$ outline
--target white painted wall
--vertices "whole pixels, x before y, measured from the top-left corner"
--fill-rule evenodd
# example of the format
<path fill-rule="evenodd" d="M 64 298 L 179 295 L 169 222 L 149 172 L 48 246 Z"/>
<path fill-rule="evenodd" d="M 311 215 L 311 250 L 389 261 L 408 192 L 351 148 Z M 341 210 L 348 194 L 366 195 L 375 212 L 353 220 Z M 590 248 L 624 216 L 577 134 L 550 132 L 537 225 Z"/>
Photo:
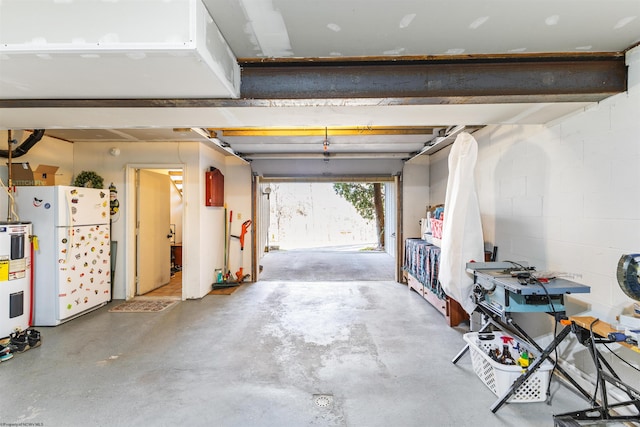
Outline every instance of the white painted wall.
<path fill-rule="evenodd" d="M 171 183 L 170 190 L 170 201 L 171 205 L 170 212 L 170 218 L 171 224 L 175 225 L 175 231 L 174 240 L 177 244 L 182 243 L 183 235 L 182 227 L 183 225 L 183 199 L 182 195 L 175 185 Z"/>
<path fill-rule="evenodd" d="M 67 185 L 73 183 L 74 175 L 84 170 L 92 170 L 103 177 L 105 189 L 112 183 L 117 187 L 121 215 L 112 223 L 112 240 L 119 241 L 114 279 L 114 299 L 124 299 L 133 295 L 127 289 L 132 289 L 133 275 L 135 268 L 135 242 L 129 236 L 132 224 L 127 223 L 136 216 L 130 205 L 134 200 L 133 193 L 134 187 L 127 182 L 127 166 L 144 168 L 173 167 L 184 167 L 183 190 L 184 227 L 182 231 L 183 237 L 183 299 L 201 298 L 211 290 L 215 269 L 223 267 L 224 253 L 224 208 L 204 206 L 205 192 L 204 174 L 211 166 L 220 169 L 225 176 L 225 199 L 230 209 L 234 210 L 234 234 L 239 234 L 241 222 L 251 218 L 251 169 L 245 162 L 221 154 L 213 147 L 199 143 L 172 142 L 168 143 L 70 143 L 51 138 L 45 137 L 25 155 L 15 161 L 30 162 L 33 169 L 42 164 L 60 166 L 56 176 L 56 184 Z M 252 227 L 246 237 L 243 263 L 244 273 L 250 273 L 252 266 L 251 253 Z M 232 244 L 230 268 L 234 274 L 240 265 L 240 253 L 237 241 Z M 0 178 L 6 183 L 7 167 L 0 167 Z M 0 202 L 1 215 L 6 211 L 6 199 Z M 121 153 L 117 156 L 110 155 L 111 148 L 118 148 Z M 0 138 L 7 139 L 6 131 L 0 131 Z"/>
<path fill-rule="evenodd" d="M 133 235 L 135 216 L 135 188 L 133 180 L 127 181 L 133 177 L 127 176 L 126 169 L 127 165 L 135 164 L 143 168 L 152 168 L 161 167 L 165 164 L 178 165 L 189 162 L 190 158 L 197 157 L 196 144 L 190 145 L 186 143 L 164 143 L 160 144 L 140 143 L 74 143 L 74 173 L 78 173 L 83 170 L 91 170 L 102 176 L 106 187 L 113 182 L 118 192 L 118 198 L 120 205 L 120 216 L 111 224 L 112 240 L 118 241 L 118 249 L 115 274 L 113 278 L 113 299 L 122 299 L 133 296 L 135 264 L 135 239 L 128 237 Z M 121 151 L 117 157 L 110 154 L 111 148 L 117 148 Z M 134 262 L 129 261 L 133 257 Z"/>
<path fill-rule="evenodd" d="M 223 207 L 205 207 L 205 172 L 214 167 L 220 170 L 225 178 L 225 201 L 228 193 L 226 187 L 231 178 L 227 175 L 221 154 L 211 147 L 198 144 L 198 157 L 195 162 L 195 167 L 189 168 L 187 179 L 191 185 L 189 193 L 184 193 L 184 199 L 186 217 L 184 230 L 185 236 L 183 243 L 183 263 L 188 263 L 194 274 L 195 281 L 187 288 L 183 287 L 183 299 L 199 298 L 205 295 L 211 290 L 211 286 L 215 281 L 215 268 L 223 268 L 224 252 L 224 226 L 225 216 Z M 185 282 L 183 272 L 183 284 Z"/>
<path fill-rule="evenodd" d="M 28 162 L 33 171 L 40 165 L 58 166 L 60 168 L 56 171 L 55 182 L 58 185 L 71 185 L 73 178 L 73 167 L 74 163 L 73 144 L 68 142 L 48 137 L 46 135 L 24 155 L 13 159 L 14 163 Z M 8 131 L 4 130 L 0 130 L 0 149 L 7 150 Z M 5 184 L 7 183 L 7 169 L 6 164 L 9 159 L 3 159 L 0 169 L 0 177 Z M 18 143 L 22 143 L 31 133 L 25 132 L 21 135 Z M 18 137 L 14 132 L 12 138 Z"/>
<path fill-rule="evenodd" d="M 421 156 L 405 164 L 402 176 L 403 202 L 402 210 L 403 246 L 405 238 L 417 238 L 421 237 L 420 224 L 420 219 L 426 217 L 427 207 L 431 204 L 430 187 L 430 160 L 429 156 Z"/>
<path fill-rule="evenodd" d="M 241 231 L 242 223 L 252 219 L 251 190 L 251 185 L 252 175 L 250 166 L 242 160 L 229 157 L 227 160 L 225 178 L 225 199 L 228 209 L 233 211 L 233 218 L 231 230 L 232 235 L 239 236 Z M 251 274 L 251 268 L 252 264 L 251 253 L 252 238 L 255 226 L 252 224 L 245 237 L 244 251 L 241 254 L 239 240 L 232 238 L 229 251 L 230 261 L 230 271 L 233 277 L 240 267 L 241 255 L 244 274 Z M 223 223 L 220 223 L 219 227 L 223 231 Z"/>
<path fill-rule="evenodd" d="M 451 146 L 441 150 L 430 156 L 430 162 L 429 166 L 430 170 L 430 195 L 431 205 L 434 206 L 445 203 L 446 189 L 448 173 L 448 157 Z"/>
<path fill-rule="evenodd" d="M 224 218 L 223 208 L 205 207 L 204 202 L 205 187 L 204 172 L 213 166 L 221 170 L 225 176 L 225 186 L 230 185 L 235 191 L 234 200 L 246 200 L 250 207 L 250 184 L 241 188 L 239 175 L 250 176 L 249 166 L 239 166 L 232 164 L 228 174 L 225 157 L 213 148 L 200 143 L 122 143 L 122 144 L 104 143 L 74 143 L 74 170 L 78 172 L 82 170 L 94 170 L 105 178 L 105 186 L 112 181 L 118 189 L 121 212 L 120 220 L 112 224 L 112 239 L 119 241 L 118 255 L 114 280 L 114 298 L 122 299 L 127 296 L 125 284 L 132 282 L 132 273 L 135 266 L 131 261 L 135 249 L 134 242 L 128 236 L 130 228 L 127 222 L 131 217 L 132 192 L 134 188 L 127 183 L 126 170 L 127 165 L 138 167 L 159 167 L 163 165 L 184 165 L 183 185 L 184 217 L 183 240 L 183 299 L 200 298 L 209 292 L 214 279 L 214 269 L 222 267 L 224 243 Z M 118 147 L 121 154 L 116 157 L 109 155 L 110 147 Z M 246 259 L 245 268 L 250 267 L 250 257 Z M 230 194 L 226 187 L 225 194 Z"/>

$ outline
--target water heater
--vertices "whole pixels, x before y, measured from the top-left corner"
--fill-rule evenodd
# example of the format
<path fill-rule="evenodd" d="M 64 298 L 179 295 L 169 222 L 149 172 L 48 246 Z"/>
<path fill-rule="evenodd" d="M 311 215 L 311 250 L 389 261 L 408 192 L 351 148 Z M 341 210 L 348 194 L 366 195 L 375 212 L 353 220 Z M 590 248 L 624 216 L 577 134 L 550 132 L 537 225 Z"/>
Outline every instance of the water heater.
<path fill-rule="evenodd" d="M 0 222 L 0 337 L 6 337 L 16 329 L 25 330 L 30 326 L 32 305 L 31 272 L 32 264 L 30 237 L 32 233 L 32 225 L 28 222 Z"/>

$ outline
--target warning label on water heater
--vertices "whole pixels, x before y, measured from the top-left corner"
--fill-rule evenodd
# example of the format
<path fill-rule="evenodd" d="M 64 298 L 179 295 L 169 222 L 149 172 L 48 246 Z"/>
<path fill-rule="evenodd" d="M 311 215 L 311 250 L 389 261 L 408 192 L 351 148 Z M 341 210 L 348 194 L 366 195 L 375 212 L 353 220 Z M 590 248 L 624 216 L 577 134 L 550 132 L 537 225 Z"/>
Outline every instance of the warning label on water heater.
<path fill-rule="evenodd" d="M 9 256 L 0 256 L 0 281 L 8 281 L 9 279 Z"/>
<path fill-rule="evenodd" d="M 10 261 L 9 266 L 9 280 L 13 280 L 20 279 L 26 277 L 26 258 L 16 259 Z"/>

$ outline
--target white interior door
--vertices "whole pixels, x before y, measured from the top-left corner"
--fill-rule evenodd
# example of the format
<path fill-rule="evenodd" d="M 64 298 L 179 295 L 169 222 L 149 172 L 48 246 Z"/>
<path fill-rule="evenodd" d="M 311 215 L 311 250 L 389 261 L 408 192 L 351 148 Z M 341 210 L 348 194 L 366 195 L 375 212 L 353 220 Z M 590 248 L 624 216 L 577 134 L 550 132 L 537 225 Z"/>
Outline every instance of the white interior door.
<path fill-rule="evenodd" d="M 169 283 L 171 275 L 170 202 L 170 176 L 142 169 L 137 171 L 136 189 L 137 199 L 137 295 L 142 295 Z"/>

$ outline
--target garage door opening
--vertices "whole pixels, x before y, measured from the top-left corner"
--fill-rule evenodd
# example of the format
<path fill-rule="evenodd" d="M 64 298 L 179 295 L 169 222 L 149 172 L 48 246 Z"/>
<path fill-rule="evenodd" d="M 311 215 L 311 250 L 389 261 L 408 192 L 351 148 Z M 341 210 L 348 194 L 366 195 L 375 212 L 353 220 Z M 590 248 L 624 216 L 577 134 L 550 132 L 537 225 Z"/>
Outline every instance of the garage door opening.
<path fill-rule="evenodd" d="M 271 182 L 261 184 L 260 189 L 262 194 L 261 225 L 267 230 L 262 230 L 258 245 L 264 244 L 262 257 L 259 262 L 259 281 L 375 281 L 395 279 L 395 234 L 389 239 L 389 229 L 395 227 L 395 206 L 390 210 L 389 196 L 394 194 L 393 182 L 375 182 L 380 194 L 378 216 L 374 208 L 372 191 L 366 194 L 364 190 L 373 188 L 374 182 L 335 183 L 331 182 Z M 376 217 L 383 217 L 383 223 L 377 222 Z M 344 197 L 359 192 L 357 197 Z"/>

